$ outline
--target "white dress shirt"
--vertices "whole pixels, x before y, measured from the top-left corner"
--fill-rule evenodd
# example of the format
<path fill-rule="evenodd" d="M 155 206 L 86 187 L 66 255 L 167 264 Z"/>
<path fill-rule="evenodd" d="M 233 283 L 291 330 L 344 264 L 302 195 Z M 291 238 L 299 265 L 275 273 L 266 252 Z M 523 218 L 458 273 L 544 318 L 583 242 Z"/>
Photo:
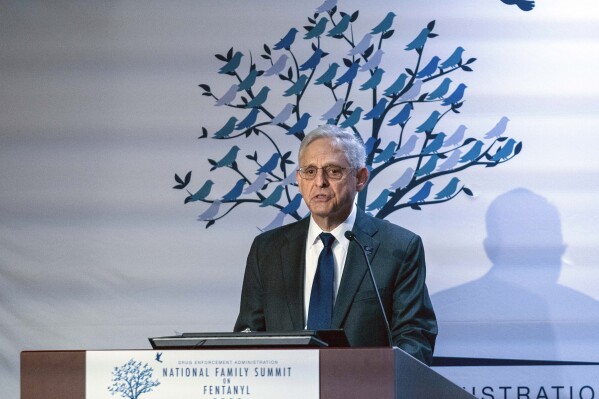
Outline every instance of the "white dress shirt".
<path fill-rule="evenodd" d="M 311 216 L 307 238 L 305 258 L 305 273 L 304 296 L 304 320 L 307 322 L 309 306 L 312 287 L 318 263 L 319 256 L 323 248 L 323 244 L 319 237 L 323 231 L 316 223 Z M 348 249 L 349 241 L 344 235 L 347 230 L 351 231 L 355 222 L 357 210 L 354 203 L 351 213 L 346 220 L 330 232 L 336 239 L 332 247 L 334 259 L 334 297 L 336 298 L 344 267 Z"/>

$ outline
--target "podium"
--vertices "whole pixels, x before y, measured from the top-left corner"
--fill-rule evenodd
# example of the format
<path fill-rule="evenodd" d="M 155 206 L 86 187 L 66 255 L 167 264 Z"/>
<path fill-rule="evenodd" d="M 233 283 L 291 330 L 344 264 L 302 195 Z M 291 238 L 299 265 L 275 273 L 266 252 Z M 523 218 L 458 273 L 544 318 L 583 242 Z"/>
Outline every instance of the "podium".
<path fill-rule="evenodd" d="M 369 399 L 373 398 L 430 399 L 459 399 L 474 398 L 470 394 L 398 348 L 324 348 L 318 349 L 320 395 L 320 399 Z M 21 399 L 85 399 L 86 391 L 86 351 L 23 351 L 21 355 Z"/>

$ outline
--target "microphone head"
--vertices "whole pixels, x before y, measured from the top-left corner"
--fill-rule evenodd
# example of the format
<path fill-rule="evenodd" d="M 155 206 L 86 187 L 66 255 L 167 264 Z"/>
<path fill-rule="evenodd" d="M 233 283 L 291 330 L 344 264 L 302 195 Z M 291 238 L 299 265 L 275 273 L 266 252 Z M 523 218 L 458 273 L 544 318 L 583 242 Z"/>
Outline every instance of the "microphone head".
<path fill-rule="evenodd" d="M 351 231 L 346 231 L 344 234 L 345 237 L 350 241 L 354 241 L 355 237 L 355 234 Z"/>

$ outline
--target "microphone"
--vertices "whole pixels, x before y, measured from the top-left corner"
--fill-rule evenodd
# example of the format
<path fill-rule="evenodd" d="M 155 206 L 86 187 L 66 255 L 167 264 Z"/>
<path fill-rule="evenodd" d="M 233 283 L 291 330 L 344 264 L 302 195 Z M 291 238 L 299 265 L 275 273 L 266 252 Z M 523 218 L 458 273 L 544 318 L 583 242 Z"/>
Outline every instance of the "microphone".
<path fill-rule="evenodd" d="M 370 277 L 372 283 L 374 287 L 382 314 L 386 329 L 388 340 L 389 346 L 393 347 L 391 335 L 391 331 L 388 319 L 381 299 L 379 291 L 372 269 L 371 265 L 366 252 L 364 248 L 355 235 L 352 231 L 347 231 L 343 234 L 348 240 L 356 243 L 360 248 L 366 262 Z"/>

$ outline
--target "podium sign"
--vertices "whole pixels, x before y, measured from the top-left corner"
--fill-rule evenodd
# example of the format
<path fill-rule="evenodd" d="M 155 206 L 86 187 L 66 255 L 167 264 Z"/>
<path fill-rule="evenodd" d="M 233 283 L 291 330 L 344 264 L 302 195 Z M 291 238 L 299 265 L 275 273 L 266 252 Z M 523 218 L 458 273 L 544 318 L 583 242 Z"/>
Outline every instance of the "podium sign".
<path fill-rule="evenodd" d="M 319 350 L 302 349 L 298 350 L 213 350 L 206 351 L 190 350 L 160 351 L 88 351 L 86 355 L 86 399 L 104 399 L 108 397 L 121 397 L 135 399 L 171 399 L 175 397 L 181 399 L 265 398 L 316 399 L 320 397 L 319 382 Z"/>
<path fill-rule="evenodd" d="M 273 349 L 180 350 L 86 351 L 21 351 L 21 399 L 72 399 L 113 398 L 158 399 L 162 398 L 259 399 L 283 398 L 320 399 L 474 399 L 475 397 L 398 348 L 375 348 Z"/>

